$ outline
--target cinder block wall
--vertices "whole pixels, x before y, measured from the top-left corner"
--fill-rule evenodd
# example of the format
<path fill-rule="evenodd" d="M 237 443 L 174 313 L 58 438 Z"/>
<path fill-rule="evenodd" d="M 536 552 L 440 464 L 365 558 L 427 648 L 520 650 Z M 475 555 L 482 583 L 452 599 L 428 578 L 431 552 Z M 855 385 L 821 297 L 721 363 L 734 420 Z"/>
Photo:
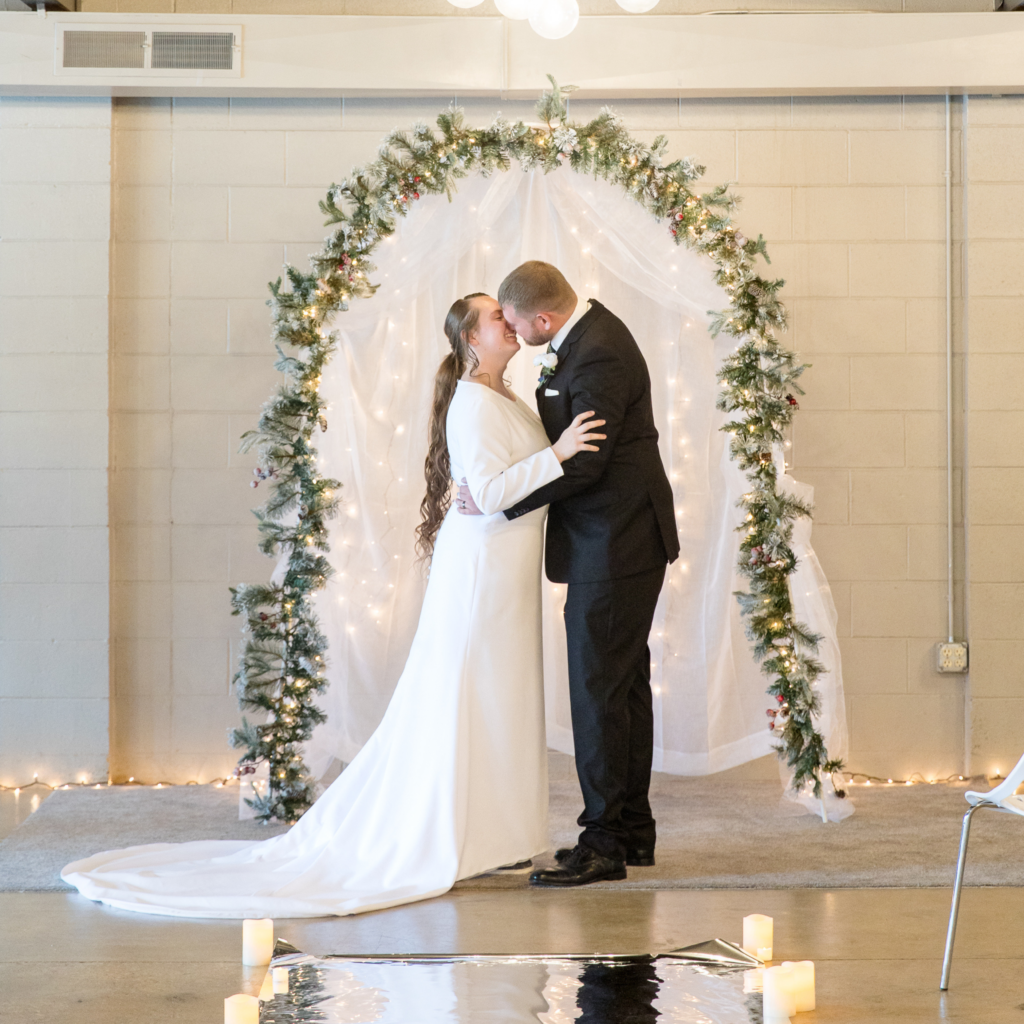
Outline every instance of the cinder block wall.
<path fill-rule="evenodd" d="M 183 781 L 229 775 L 238 756 L 227 744 L 227 730 L 240 719 L 230 681 L 236 657 L 240 620 L 231 616 L 227 588 L 234 583 L 267 579 L 273 564 L 258 552 L 252 508 L 263 496 L 251 489 L 253 458 L 237 455 L 239 436 L 254 425 L 260 406 L 276 384 L 266 283 L 280 275 L 285 260 L 302 266 L 326 234 L 318 204 L 330 182 L 342 178 L 353 164 L 374 158 L 382 134 L 399 123 L 435 116 L 446 100 L 399 104 L 363 101 L 342 100 L 117 100 L 114 124 L 111 374 L 112 457 L 111 500 L 113 642 L 111 768 L 113 778 Z M 493 117 L 493 104 L 468 106 L 474 116 Z M 507 112 L 526 116 L 533 106 L 511 104 Z"/>
<path fill-rule="evenodd" d="M 115 111 L 112 524 L 115 568 L 114 774 L 175 779 L 207 777 L 228 771 L 234 759 L 223 738 L 238 714 L 228 685 L 237 621 L 229 617 L 225 588 L 233 581 L 265 577 L 269 566 L 255 553 L 248 463 L 233 452 L 273 382 L 264 287 L 285 259 L 301 261 L 324 234 L 316 204 L 327 184 L 373 154 L 382 132 L 435 114 L 443 101 L 306 100 L 302 101 L 118 100 Z M 749 232 L 764 232 L 793 316 L 792 342 L 813 364 L 794 438 L 795 472 L 818 488 L 816 543 L 836 594 L 846 667 L 854 767 L 878 773 L 949 774 L 962 764 L 963 680 L 931 671 L 932 644 L 945 635 L 943 207 L 944 103 L 941 98 L 616 102 L 631 128 L 645 136 L 668 133 L 674 155 L 698 155 L 711 182 L 732 180 L 745 199 L 739 218 Z M 467 116 L 488 121 L 498 104 L 473 100 Z M 574 102 L 573 117 L 589 117 L 601 104 Z M 505 103 L 506 116 L 530 115 L 530 104 Z"/>
<path fill-rule="evenodd" d="M 815 546 L 831 584 L 838 612 L 851 744 L 850 767 L 878 774 L 944 776 L 962 770 L 964 714 L 963 679 L 934 672 L 934 643 L 946 636 L 945 314 L 944 213 L 945 119 L 943 98 L 805 99 L 683 105 L 682 121 L 709 130 L 732 125 L 724 140 L 734 144 L 737 191 L 746 198 L 739 219 L 767 236 L 774 270 L 787 281 L 784 294 L 792 316 L 790 342 L 811 365 L 793 435 L 794 474 L 816 487 Z"/>
<path fill-rule="evenodd" d="M 817 487 L 816 545 L 833 586 L 840 619 L 852 739 L 851 767 L 880 774 L 946 775 L 961 770 L 966 725 L 976 770 L 1004 770 L 1024 746 L 1024 680 L 1016 667 L 1024 636 L 1016 613 L 1021 563 L 1013 544 L 1021 519 L 1014 429 L 1024 408 L 1013 375 L 1024 349 L 1017 324 L 1024 293 L 1016 279 L 1024 216 L 1017 194 L 1024 137 L 1024 98 L 971 101 L 971 315 L 968 587 L 958 593 L 958 619 L 968 608 L 973 657 L 971 719 L 964 720 L 964 680 L 932 671 L 932 644 L 945 636 L 943 105 L 941 98 L 617 101 L 631 128 L 647 138 L 666 133 L 674 155 L 696 155 L 708 166 L 707 181 L 733 180 L 744 199 L 738 218 L 748 233 L 764 232 L 792 314 L 791 342 L 811 363 L 792 449 L 796 475 Z M 255 551 L 250 462 L 236 455 L 237 442 L 275 382 L 264 287 L 287 260 L 301 263 L 325 234 L 316 204 L 328 184 L 373 154 L 384 131 L 435 115 L 443 100 L 152 100 L 115 100 L 113 125 L 110 394 L 113 683 L 111 769 L 115 778 L 182 781 L 226 774 L 235 760 L 224 735 L 239 716 L 228 684 L 239 622 L 228 615 L 227 585 L 266 577 L 271 566 Z M 465 104 L 471 120 L 488 121 L 499 105 L 507 116 L 529 116 L 533 105 L 474 100 Z M 959 192 L 959 108 L 954 110 L 954 168 Z M 600 105 L 579 101 L 572 115 L 585 118 Z"/>
<path fill-rule="evenodd" d="M 318 190 L 295 185 L 299 171 L 286 172 L 286 126 L 314 129 L 293 134 L 308 141 L 314 136 L 340 124 L 340 102 L 300 104 L 161 99 L 118 102 L 115 107 L 111 371 L 112 449 L 111 500 L 114 652 L 111 775 L 177 781 L 228 775 L 237 757 L 227 745 L 226 728 L 239 717 L 230 687 L 231 642 L 239 636 L 238 620 L 231 618 L 227 588 L 231 582 L 266 579 L 271 565 L 255 548 L 251 462 L 237 456 L 238 440 L 275 384 L 266 295 L 266 281 L 278 276 L 286 258 L 300 263 L 315 246 Z"/>
<path fill-rule="evenodd" d="M 1024 275 L 1020 271 L 1024 248 L 1024 194 L 1020 182 L 1024 159 L 1024 96 L 971 99 L 969 108 L 968 151 L 969 284 L 968 433 L 969 443 L 967 509 L 969 528 L 969 628 L 972 641 L 971 704 L 971 736 L 976 770 L 1005 772 L 1019 757 L 1024 747 L 1024 561 L 1021 550 L 1024 497 L 1024 451 L 1021 444 L 1024 411 Z"/>
<path fill-rule="evenodd" d="M 0 782 L 13 785 L 30 781 L 36 772 L 45 782 L 107 779 L 109 692 L 108 643 L 109 559 L 107 526 L 108 404 L 108 277 L 110 217 L 110 99 L 24 99 L 0 97 Z"/>

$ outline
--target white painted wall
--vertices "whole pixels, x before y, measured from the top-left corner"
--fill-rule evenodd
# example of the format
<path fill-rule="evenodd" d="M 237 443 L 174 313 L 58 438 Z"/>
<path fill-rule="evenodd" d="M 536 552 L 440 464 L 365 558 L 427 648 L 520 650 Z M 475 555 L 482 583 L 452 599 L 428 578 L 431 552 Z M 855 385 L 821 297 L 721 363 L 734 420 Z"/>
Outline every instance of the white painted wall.
<path fill-rule="evenodd" d="M 109 558 L 107 488 L 108 444 L 108 315 L 110 204 L 111 101 L 102 99 L 25 99 L 0 97 L 0 783 L 25 782 L 37 772 L 46 781 L 107 778 L 109 702 Z"/>
<path fill-rule="evenodd" d="M 302 264 L 326 233 L 317 204 L 327 186 L 370 157 L 388 129 L 434 118 L 448 100 L 367 98 L 284 100 L 175 98 L 115 100 L 112 380 L 113 436 L 112 530 L 115 572 L 113 776 L 172 781 L 203 780 L 229 772 L 236 758 L 225 737 L 240 716 L 229 683 L 240 623 L 229 615 L 228 585 L 266 579 L 272 565 L 256 551 L 250 457 L 237 456 L 237 442 L 275 382 L 265 286 L 286 259 Z M 944 635 L 943 228 L 943 100 L 937 97 L 868 99 L 618 100 L 613 103 L 640 138 L 668 135 L 671 156 L 695 155 L 708 166 L 706 182 L 736 181 L 743 229 L 765 234 L 792 318 L 791 343 L 813 363 L 796 428 L 796 474 L 817 486 L 816 543 L 839 606 L 855 768 L 889 774 L 957 772 L 962 761 L 963 678 L 933 672 L 932 643 Z M 532 102 L 458 98 L 470 123 L 489 123 L 498 108 L 510 118 L 532 117 Z M 583 121 L 597 114 L 602 102 L 573 99 L 570 115 Z M 1015 745 L 1012 730 L 984 752 Z"/>
<path fill-rule="evenodd" d="M 154 781 L 201 781 L 228 772 L 236 759 L 225 733 L 240 717 L 229 682 L 240 621 L 229 615 L 228 585 L 267 578 L 271 565 L 256 551 L 250 459 L 237 456 L 237 437 L 253 424 L 275 380 L 265 286 L 287 259 L 301 264 L 326 233 L 316 204 L 328 185 L 374 153 L 386 130 L 435 116 L 444 99 L 160 99 L 105 101 L 0 101 L 0 781 L 103 772 L 107 746 L 107 637 L 113 639 L 111 773 Z M 943 308 L 943 102 L 939 97 L 618 100 L 614 103 L 639 137 L 669 136 L 671 155 L 696 155 L 708 166 L 707 182 L 737 181 L 742 227 L 766 235 L 792 317 L 791 344 L 813 364 L 796 427 L 795 474 L 817 486 L 815 541 L 838 604 L 851 728 L 851 768 L 883 774 L 948 774 L 962 765 L 963 678 L 934 673 L 932 644 L 945 633 Z M 1024 245 L 1020 168 L 1024 159 L 1024 98 L 972 99 L 971 387 L 972 657 L 974 768 L 1003 771 L 1024 746 L 1024 629 L 1019 611 L 1024 560 L 1016 554 L 1024 473 L 1011 439 L 1021 425 L 1022 291 L 1016 271 Z M 531 116 L 532 103 L 477 98 L 466 101 L 468 121 Z M 573 117 L 593 117 L 601 101 L 573 100 Z M 111 495 L 107 512 L 108 421 Z M 112 295 L 108 354 L 107 285 Z"/>

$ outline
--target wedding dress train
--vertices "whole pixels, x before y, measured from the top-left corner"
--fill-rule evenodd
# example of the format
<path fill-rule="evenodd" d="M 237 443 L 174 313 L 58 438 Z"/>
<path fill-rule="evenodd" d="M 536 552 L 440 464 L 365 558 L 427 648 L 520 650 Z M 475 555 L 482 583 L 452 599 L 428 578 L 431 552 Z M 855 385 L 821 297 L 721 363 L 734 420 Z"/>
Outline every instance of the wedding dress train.
<path fill-rule="evenodd" d="M 509 522 L 500 511 L 563 473 L 537 415 L 517 397 L 514 402 L 480 384 L 460 382 L 448 413 L 447 432 L 454 479 L 465 477 L 483 516 L 463 516 L 450 509 L 438 535 L 418 627 L 405 667 L 381 724 L 351 764 L 287 833 L 262 841 L 205 841 L 140 846 L 100 853 L 67 865 L 61 876 L 88 897 L 127 910 L 183 917 L 244 918 L 343 915 L 389 907 L 442 894 L 457 880 L 534 856 L 547 848 L 547 770 L 542 680 L 540 568 L 545 507 Z"/>

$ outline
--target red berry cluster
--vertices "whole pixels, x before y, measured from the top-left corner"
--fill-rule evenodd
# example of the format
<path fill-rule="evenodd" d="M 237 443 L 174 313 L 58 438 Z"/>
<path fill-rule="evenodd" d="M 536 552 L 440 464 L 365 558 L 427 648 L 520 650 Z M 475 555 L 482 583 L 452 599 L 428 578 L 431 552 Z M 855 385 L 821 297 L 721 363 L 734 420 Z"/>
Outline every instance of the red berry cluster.
<path fill-rule="evenodd" d="M 789 711 L 789 705 L 785 701 L 784 697 L 781 694 L 776 697 L 780 707 L 776 709 L 766 709 L 766 715 L 769 720 L 769 731 L 774 731 L 776 727 L 776 720 L 779 715 L 787 715 Z"/>
<path fill-rule="evenodd" d="M 255 479 L 249 484 L 253 488 L 257 488 L 260 482 L 270 479 L 277 479 L 278 473 L 277 468 L 265 469 L 261 467 L 255 467 L 253 471 Z"/>

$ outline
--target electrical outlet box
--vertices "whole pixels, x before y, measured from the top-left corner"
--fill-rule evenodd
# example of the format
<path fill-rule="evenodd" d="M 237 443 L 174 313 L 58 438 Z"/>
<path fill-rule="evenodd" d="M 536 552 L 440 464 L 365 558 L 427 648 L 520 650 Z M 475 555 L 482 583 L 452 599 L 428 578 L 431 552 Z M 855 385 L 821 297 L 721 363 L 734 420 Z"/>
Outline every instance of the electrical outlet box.
<path fill-rule="evenodd" d="M 966 673 L 968 666 L 968 645 L 964 642 L 939 642 L 937 646 L 937 671 L 941 673 Z"/>

